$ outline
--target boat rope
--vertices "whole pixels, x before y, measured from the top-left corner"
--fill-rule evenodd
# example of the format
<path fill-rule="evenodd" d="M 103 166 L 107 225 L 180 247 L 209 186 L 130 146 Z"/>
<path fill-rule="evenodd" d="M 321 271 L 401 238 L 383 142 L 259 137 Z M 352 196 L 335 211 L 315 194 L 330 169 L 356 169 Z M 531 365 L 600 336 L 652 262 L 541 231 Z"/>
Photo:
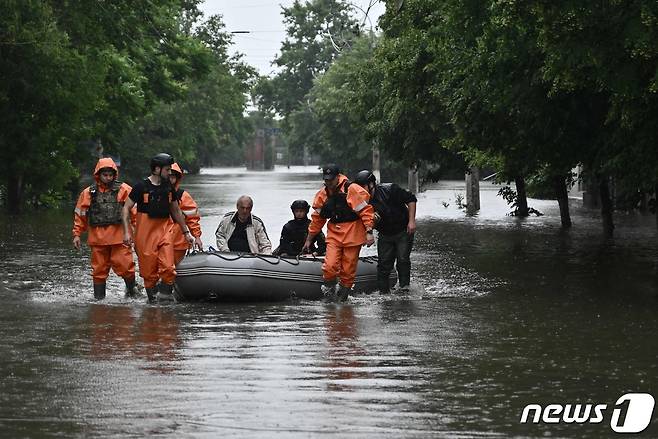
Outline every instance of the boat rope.
<path fill-rule="evenodd" d="M 248 253 L 233 253 L 219 252 L 211 246 L 209 246 L 207 251 L 198 251 L 196 250 L 188 251 L 188 255 L 200 254 L 206 254 L 218 257 L 226 261 L 235 261 L 244 258 L 257 258 L 271 265 L 277 265 L 281 262 L 285 262 L 293 266 L 298 266 L 302 259 L 317 262 L 323 262 L 323 259 L 318 258 L 315 254 L 311 254 L 301 257 L 298 255 L 294 258 L 283 258 L 280 256 L 265 255 Z M 366 256 L 358 258 L 363 262 L 370 264 L 377 263 L 379 257 L 375 256 Z"/>
<path fill-rule="evenodd" d="M 271 265 L 277 265 L 282 261 L 294 266 L 300 265 L 299 257 L 294 258 L 296 259 L 282 258 L 279 256 L 265 255 L 248 253 L 244 253 L 230 254 L 236 257 L 231 257 L 225 256 L 226 253 L 219 252 L 215 250 L 211 245 L 206 252 L 196 252 L 215 256 L 227 261 L 235 261 L 244 258 L 257 258 Z M 275 261 L 270 259 L 275 258 Z"/>

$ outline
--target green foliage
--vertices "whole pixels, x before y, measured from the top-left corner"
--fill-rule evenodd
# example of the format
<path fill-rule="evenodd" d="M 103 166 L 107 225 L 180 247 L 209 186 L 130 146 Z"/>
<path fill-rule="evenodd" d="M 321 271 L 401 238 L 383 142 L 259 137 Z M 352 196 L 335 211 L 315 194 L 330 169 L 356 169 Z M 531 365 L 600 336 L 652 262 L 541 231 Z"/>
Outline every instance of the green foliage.
<path fill-rule="evenodd" d="M 655 43 L 658 32 L 658 7 L 656 2 L 584 1 L 545 1 L 407 0 L 400 2 L 391 0 L 380 23 L 385 35 L 376 51 L 373 71 L 382 70 L 375 77 L 383 78 L 381 98 L 371 110 L 370 133 L 383 136 L 381 146 L 388 151 L 395 148 L 386 141 L 401 145 L 407 156 L 417 157 L 447 148 L 459 153 L 471 164 L 493 166 L 503 180 L 536 176 L 545 182 L 562 180 L 576 164 L 583 163 L 592 175 L 613 175 L 618 180 L 631 180 L 636 188 L 653 188 L 658 180 L 658 154 L 655 121 L 658 114 L 658 50 Z"/>
<path fill-rule="evenodd" d="M 27 199 L 36 204 L 53 202 L 70 179 L 77 177 L 79 167 L 88 173 L 94 160 L 89 157 L 97 141 L 102 141 L 105 153 L 122 158 L 123 174 L 142 174 L 147 169 L 148 157 L 156 151 L 169 151 L 191 169 L 210 162 L 223 149 L 240 149 L 250 128 L 243 116 L 248 90 L 255 72 L 238 58 L 229 58 L 226 51 L 231 37 L 224 30 L 220 16 L 202 22 L 197 0 L 161 0 L 157 2 L 101 1 L 90 3 L 77 0 L 65 2 L 0 0 L 0 117 L 0 187 L 9 208 L 16 211 Z"/>
<path fill-rule="evenodd" d="M 272 78 L 261 78 L 253 90 L 254 99 L 262 112 L 275 112 L 282 117 L 286 140 L 293 151 L 301 152 L 306 146 L 317 149 L 318 141 L 315 134 L 320 128 L 317 117 L 311 108 L 311 98 L 309 94 L 316 78 L 322 75 L 342 52 L 349 49 L 361 32 L 360 27 L 350 13 L 349 2 L 342 0 L 315 0 L 304 2 L 296 0 L 291 7 L 283 8 L 283 17 L 287 30 L 287 37 L 278 56 L 273 63 L 281 68 L 280 72 Z"/>
<path fill-rule="evenodd" d="M 360 105 L 365 96 L 371 89 L 365 87 L 361 82 L 360 75 L 369 64 L 372 57 L 374 40 L 372 36 L 364 36 L 357 40 L 349 50 L 344 50 L 325 73 L 318 77 L 309 95 L 311 110 L 304 112 L 317 120 L 307 126 L 317 125 L 317 130 L 311 134 L 315 136 L 314 151 L 320 154 L 324 162 L 352 164 L 352 168 L 369 167 L 372 153 L 372 141 L 367 138 L 364 128 L 365 122 Z"/>
<path fill-rule="evenodd" d="M 53 181 L 62 183 L 75 174 L 71 160 L 76 140 L 90 133 L 85 123 L 85 116 L 94 110 L 100 100 L 99 88 L 103 80 L 98 61 L 87 57 L 79 49 L 72 47 L 69 35 L 57 25 L 53 8 L 45 1 L 3 1 L 0 5 L 4 13 L 0 15 L 0 171 L 6 191 L 7 200 L 15 210 L 24 199 L 23 194 L 33 195 L 45 192 Z"/>
<path fill-rule="evenodd" d="M 131 130 L 123 137 L 117 150 L 119 155 L 131 158 L 124 168 L 130 175 L 137 176 L 146 171 L 146 164 L 151 156 L 160 151 L 168 151 L 187 169 L 198 169 L 201 165 L 218 164 L 235 164 L 236 157 L 241 161 L 243 144 L 251 133 L 250 125 L 243 115 L 246 103 L 245 97 L 255 73 L 252 68 L 243 64 L 241 60 L 228 58 L 226 45 L 230 42 L 230 34 L 226 33 L 220 17 L 214 16 L 197 28 L 194 35 L 211 51 L 209 73 L 201 79 L 189 78 L 184 85 L 185 92 L 176 100 L 158 103 L 151 112 L 138 119 Z M 134 151 L 137 144 L 140 148 Z"/>

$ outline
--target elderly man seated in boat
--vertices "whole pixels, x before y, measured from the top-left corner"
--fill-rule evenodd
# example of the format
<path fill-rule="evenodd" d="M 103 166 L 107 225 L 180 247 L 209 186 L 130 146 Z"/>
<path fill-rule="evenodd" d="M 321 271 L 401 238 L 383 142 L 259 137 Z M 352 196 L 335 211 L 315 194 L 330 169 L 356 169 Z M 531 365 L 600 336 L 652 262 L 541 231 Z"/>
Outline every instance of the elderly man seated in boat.
<path fill-rule="evenodd" d="M 224 215 L 216 231 L 216 241 L 218 250 L 224 252 L 230 251 L 235 252 L 262 254 L 271 254 L 272 248 L 265 226 L 262 220 L 251 213 L 253 206 L 253 201 L 251 197 L 244 195 L 237 199 L 236 207 L 236 211 L 230 211 Z"/>

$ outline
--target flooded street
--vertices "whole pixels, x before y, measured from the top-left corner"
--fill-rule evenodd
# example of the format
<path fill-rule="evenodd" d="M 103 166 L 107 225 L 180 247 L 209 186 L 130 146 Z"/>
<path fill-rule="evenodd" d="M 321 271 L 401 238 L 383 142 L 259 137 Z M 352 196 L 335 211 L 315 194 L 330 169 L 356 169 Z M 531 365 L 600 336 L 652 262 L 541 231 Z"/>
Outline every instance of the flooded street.
<path fill-rule="evenodd" d="M 0 217 L 0 326 L 0 429 L 4 437 L 395 437 L 609 437 L 611 412 L 618 397 L 630 392 L 658 394 L 658 240 L 654 217 L 617 213 L 615 239 L 604 239 L 597 213 L 573 207 L 574 229 L 563 233 L 556 201 L 528 200 L 546 215 L 522 220 L 504 215 L 510 210 L 492 185 L 482 185 L 480 215 L 469 217 L 455 206 L 456 195 L 465 193 L 462 182 L 443 182 L 418 197 L 418 232 L 412 259 L 412 289 L 408 295 L 358 295 L 344 305 L 300 301 L 271 304 L 198 304 L 152 305 L 123 298 L 123 280 L 111 274 L 106 301 L 93 302 L 88 246 L 78 253 L 70 246 L 71 212 L 52 210 L 19 217 Z M 275 247 L 283 224 L 292 216 L 288 205 L 296 198 L 311 200 L 322 181 L 316 168 L 295 168 L 259 173 L 233 169 L 204 169 L 201 175 L 185 177 L 182 186 L 193 195 L 201 209 L 204 246 L 215 245 L 214 231 L 223 213 L 234 208 L 237 197 L 245 192 L 254 198 L 253 213 L 263 219 Z M 608 404 L 602 424 L 520 424 L 521 412 L 527 404 Z M 658 437 L 658 419 L 654 410 L 653 422 L 641 437 Z M 372 247 L 361 254 L 377 254 Z"/>

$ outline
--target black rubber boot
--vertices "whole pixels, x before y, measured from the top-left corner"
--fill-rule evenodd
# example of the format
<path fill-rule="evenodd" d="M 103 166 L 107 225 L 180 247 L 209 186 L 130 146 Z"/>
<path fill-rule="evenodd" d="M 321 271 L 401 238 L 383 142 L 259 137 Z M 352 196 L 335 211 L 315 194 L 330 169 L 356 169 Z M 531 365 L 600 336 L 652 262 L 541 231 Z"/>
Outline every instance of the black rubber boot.
<path fill-rule="evenodd" d="M 138 289 L 137 290 L 136 282 L 135 278 L 129 279 L 125 278 L 127 279 L 124 279 L 126 287 L 125 295 L 129 298 L 136 298 L 140 296 L 140 293 Z"/>
<path fill-rule="evenodd" d="M 377 283 L 380 294 L 389 294 L 390 292 L 390 283 L 388 279 L 388 278 L 384 280 L 378 279 Z"/>
<path fill-rule="evenodd" d="M 158 302 L 174 302 L 173 289 L 173 285 L 163 283 L 159 283 L 157 298 Z"/>
<path fill-rule="evenodd" d="M 335 280 L 331 281 L 326 281 L 326 279 L 321 287 L 321 289 L 324 297 L 324 301 L 331 302 L 335 301 L 336 295 L 336 282 Z"/>
<path fill-rule="evenodd" d="M 148 302 L 151 303 L 155 302 L 157 295 L 158 291 L 157 287 L 150 287 L 152 288 L 147 288 L 145 289 L 147 294 Z"/>
<path fill-rule="evenodd" d="M 348 299 L 351 288 L 346 287 L 340 284 L 338 289 L 337 296 L 337 301 L 340 302 L 344 302 Z"/>
<path fill-rule="evenodd" d="M 101 300 L 105 299 L 106 295 L 106 283 L 98 283 L 100 284 L 95 284 L 93 285 L 94 293 L 94 298 L 97 300 Z"/>

